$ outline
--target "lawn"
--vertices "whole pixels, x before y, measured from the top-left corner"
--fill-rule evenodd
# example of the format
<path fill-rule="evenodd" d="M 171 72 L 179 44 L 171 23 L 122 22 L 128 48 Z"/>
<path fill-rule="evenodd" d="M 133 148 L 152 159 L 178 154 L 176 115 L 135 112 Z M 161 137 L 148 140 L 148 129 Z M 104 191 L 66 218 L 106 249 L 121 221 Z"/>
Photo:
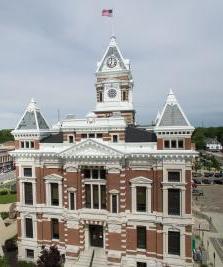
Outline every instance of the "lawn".
<path fill-rule="evenodd" d="M 16 202 L 16 194 L 8 194 L 4 195 L 0 195 L 0 204 L 4 204 Z"/>

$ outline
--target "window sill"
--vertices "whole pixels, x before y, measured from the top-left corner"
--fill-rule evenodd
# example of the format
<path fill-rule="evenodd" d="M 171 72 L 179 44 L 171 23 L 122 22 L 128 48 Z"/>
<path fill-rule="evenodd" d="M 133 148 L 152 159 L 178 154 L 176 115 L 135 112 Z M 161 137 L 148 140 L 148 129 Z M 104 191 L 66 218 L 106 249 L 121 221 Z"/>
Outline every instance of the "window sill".
<path fill-rule="evenodd" d="M 53 242 L 59 242 L 60 239 L 59 238 L 57 239 L 58 238 L 54 238 L 50 240 Z"/>
<path fill-rule="evenodd" d="M 146 249 L 138 248 L 137 247 L 137 252 L 146 252 Z"/>

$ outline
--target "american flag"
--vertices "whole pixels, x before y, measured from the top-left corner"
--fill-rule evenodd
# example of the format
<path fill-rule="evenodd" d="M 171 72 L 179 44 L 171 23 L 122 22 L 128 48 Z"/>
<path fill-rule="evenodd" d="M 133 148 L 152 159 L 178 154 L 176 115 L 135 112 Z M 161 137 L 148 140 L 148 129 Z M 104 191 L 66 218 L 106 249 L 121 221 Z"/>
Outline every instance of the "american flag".
<path fill-rule="evenodd" d="M 103 9 L 102 12 L 102 16 L 112 17 L 113 15 L 113 10 L 111 9 Z"/>

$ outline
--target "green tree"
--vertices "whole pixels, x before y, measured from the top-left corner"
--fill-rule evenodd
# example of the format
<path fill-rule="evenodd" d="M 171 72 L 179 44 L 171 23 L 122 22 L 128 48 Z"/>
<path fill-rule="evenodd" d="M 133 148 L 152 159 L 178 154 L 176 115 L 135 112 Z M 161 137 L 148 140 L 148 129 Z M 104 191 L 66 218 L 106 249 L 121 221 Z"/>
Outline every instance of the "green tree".
<path fill-rule="evenodd" d="M 61 256 L 59 251 L 57 247 L 58 246 L 53 245 L 52 247 L 51 245 L 49 249 L 48 249 L 44 247 L 41 252 L 38 260 L 37 261 L 37 266 L 40 267 L 60 267 L 61 265 Z"/>

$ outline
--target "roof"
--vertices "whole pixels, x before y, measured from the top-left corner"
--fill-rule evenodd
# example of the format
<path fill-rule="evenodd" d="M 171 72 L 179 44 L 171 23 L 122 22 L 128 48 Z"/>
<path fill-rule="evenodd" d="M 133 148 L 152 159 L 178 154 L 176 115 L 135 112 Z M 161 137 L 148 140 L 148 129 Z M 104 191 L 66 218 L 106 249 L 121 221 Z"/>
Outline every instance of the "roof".
<path fill-rule="evenodd" d="M 62 132 L 57 134 L 52 134 L 44 138 L 39 142 L 42 143 L 63 143 L 63 134 Z"/>
<path fill-rule="evenodd" d="M 127 143 L 132 142 L 155 142 L 157 141 L 155 133 L 151 131 L 146 131 L 145 129 L 141 129 L 131 126 L 130 126 L 126 128 L 125 133 L 125 140 Z"/>
<path fill-rule="evenodd" d="M 101 61 L 99 62 L 98 63 L 97 71 L 95 72 L 101 72 L 106 71 L 104 72 L 111 71 L 130 70 L 129 60 L 123 58 L 123 57 L 117 43 L 116 38 L 115 36 L 112 36 L 109 44 L 104 54 Z M 107 59 L 112 56 L 113 56 L 118 60 L 118 64 L 113 68 L 108 68 L 106 64 Z"/>
<path fill-rule="evenodd" d="M 217 139 L 217 137 L 213 138 L 206 138 L 205 141 L 207 145 L 210 144 L 221 145 L 221 144 Z"/>
<path fill-rule="evenodd" d="M 157 123 L 156 126 L 158 127 L 177 126 L 187 126 L 191 127 L 191 125 L 183 111 L 176 98 L 171 88 L 167 98 L 167 99 L 161 114 L 157 119 Z"/>
<path fill-rule="evenodd" d="M 41 113 L 39 108 L 33 98 L 31 100 L 24 113 L 18 124 L 15 129 L 16 130 L 48 130 L 49 128 L 49 127 L 46 121 Z"/>

